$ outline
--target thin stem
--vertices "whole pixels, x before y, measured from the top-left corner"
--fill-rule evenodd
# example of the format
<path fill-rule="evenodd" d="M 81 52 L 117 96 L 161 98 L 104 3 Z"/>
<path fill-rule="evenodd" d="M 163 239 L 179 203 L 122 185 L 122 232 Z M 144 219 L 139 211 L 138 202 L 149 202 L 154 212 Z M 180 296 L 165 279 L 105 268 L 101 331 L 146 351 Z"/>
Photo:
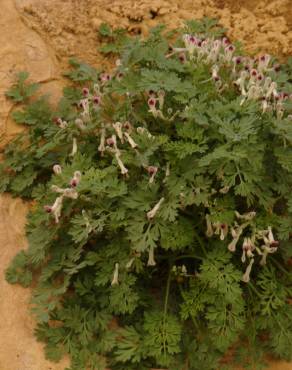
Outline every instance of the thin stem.
<path fill-rule="evenodd" d="M 270 257 L 273 262 L 277 267 L 280 270 L 286 275 L 290 278 L 289 279 L 291 278 L 291 274 L 286 270 L 284 268 L 275 258 L 271 256 L 272 257 Z"/>
<path fill-rule="evenodd" d="M 261 298 L 261 295 L 254 285 L 250 282 L 249 281 L 248 285 L 259 298 Z"/>
<path fill-rule="evenodd" d="M 167 314 L 169 297 L 170 287 L 171 280 L 172 266 L 172 261 L 169 261 L 169 272 L 166 287 L 165 297 L 164 302 L 163 321 L 163 335 L 165 335 L 166 318 Z M 163 343 L 163 348 L 164 354 L 166 357 L 166 341 L 164 338 Z"/>
<path fill-rule="evenodd" d="M 207 255 L 207 253 L 206 249 L 204 245 L 204 243 L 202 239 L 197 233 L 198 232 L 194 231 L 195 238 L 196 238 L 205 255 Z"/>
<path fill-rule="evenodd" d="M 203 260 L 204 258 L 200 256 L 194 254 L 191 254 L 187 255 L 183 255 L 176 258 L 174 259 L 177 260 L 183 259 L 185 258 L 189 258 Z"/>

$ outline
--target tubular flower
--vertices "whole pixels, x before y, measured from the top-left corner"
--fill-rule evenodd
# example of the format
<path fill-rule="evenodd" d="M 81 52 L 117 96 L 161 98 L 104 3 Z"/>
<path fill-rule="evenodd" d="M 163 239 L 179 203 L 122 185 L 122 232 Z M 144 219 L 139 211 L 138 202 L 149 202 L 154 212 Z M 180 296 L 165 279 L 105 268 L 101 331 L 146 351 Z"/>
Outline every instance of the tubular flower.
<path fill-rule="evenodd" d="M 152 246 L 150 246 L 149 250 L 149 254 L 148 259 L 147 266 L 155 266 L 156 264 L 154 257 L 154 247 Z"/>
<path fill-rule="evenodd" d="M 75 187 L 80 183 L 81 177 L 81 172 L 79 171 L 75 171 L 74 174 L 73 178 L 70 181 L 70 183 L 71 187 Z"/>
<path fill-rule="evenodd" d="M 159 201 L 151 210 L 147 212 L 147 217 L 149 220 L 153 219 L 159 210 L 161 206 L 162 202 L 163 203 L 165 199 L 163 196 Z"/>
<path fill-rule="evenodd" d="M 138 146 L 129 134 L 130 133 L 125 132 L 124 135 L 126 138 L 128 142 L 133 149 L 137 147 Z"/>
<path fill-rule="evenodd" d="M 70 154 L 72 156 L 74 156 L 77 152 L 78 148 L 77 143 L 77 139 L 75 138 L 73 138 L 73 141 L 72 150 Z"/>
<path fill-rule="evenodd" d="M 254 262 L 254 258 L 251 258 L 251 259 L 248 266 L 247 267 L 245 272 L 242 277 L 242 281 L 246 283 L 248 283 L 250 280 L 250 275 L 252 268 L 252 266 Z"/>
<path fill-rule="evenodd" d="M 62 169 L 60 165 L 56 164 L 53 166 L 53 171 L 56 175 L 60 175 L 62 173 Z"/>
<path fill-rule="evenodd" d="M 119 263 L 116 263 L 115 266 L 113 277 L 112 281 L 111 282 L 111 286 L 119 285 Z"/>
<path fill-rule="evenodd" d="M 206 235 L 208 237 L 212 237 L 214 233 L 211 221 L 210 220 L 209 215 L 206 215 L 206 222 L 207 226 Z"/>
<path fill-rule="evenodd" d="M 113 126 L 117 134 L 117 135 L 123 144 L 124 141 L 122 129 L 122 125 L 121 122 L 115 122 L 117 123 L 113 123 Z"/>
<path fill-rule="evenodd" d="M 101 131 L 100 143 L 98 149 L 99 153 L 100 151 L 102 156 L 105 150 L 105 137 L 106 133 L 105 128 L 102 128 Z"/>
<path fill-rule="evenodd" d="M 236 248 L 236 246 L 241 235 L 243 230 L 241 229 L 243 228 L 239 227 L 235 230 L 233 227 L 231 230 L 231 232 L 233 239 L 229 244 L 228 247 L 229 251 L 234 252 L 235 252 Z"/>
<path fill-rule="evenodd" d="M 150 167 L 147 167 L 148 174 L 150 175 L 149 184 L 152 184 L 154 181 L 155 176 L 158 170 L 158 167 L 152 166 L 148 166 Z"/>

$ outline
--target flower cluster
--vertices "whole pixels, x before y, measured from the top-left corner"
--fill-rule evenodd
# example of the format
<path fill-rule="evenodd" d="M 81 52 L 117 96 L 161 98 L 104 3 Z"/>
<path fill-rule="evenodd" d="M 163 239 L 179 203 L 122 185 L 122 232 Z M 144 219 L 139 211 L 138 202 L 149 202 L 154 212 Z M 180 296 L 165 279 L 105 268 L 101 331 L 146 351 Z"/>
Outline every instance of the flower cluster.
<path fill-rule="evenodd" d="M 51 188 L 52 191 L 61 195 L 57 197 L 53 205 L 45 205 L 44 208 L 45 211 L 54 215 L 55 221 L 57 223 L 59 223 L 59 220 L 61 215 L 61 211 L 63 206 L 63 202 L 64 198 L 78 199 L 78 193 L 76 189 L 75 189 L 78 185 L 80 183 L 81 177 L 81 172 L 79 171 L 75 171 L 73 176 L 70 180 L 69 183 L 70 187 L 64 188 L 62 188 L 56 185 L 52 185 Z M 62 169 L 60 165 L 57 164 L 53 166 L 53 172 L 57 175 L 61 175 L 62 173 Z"/>
<path fill-rule="evenodd" d="M 272 64 L 271 55 L 261 55 L 254 58 L 246 56 L 235 55 L 236 47 L 225 37 L 221 39 L 207 38 L 203 38 L 196 35 L 185 34 L 183 37 L 185 48 L 173 48 L 171 53 L 166 56 L 169 57 L 178 52 L 179 58 L 183 64 L 189 60 L 198 63 L 203 63 L 210 65 L 211 77 L 219 91 L 229 87 L 221 74 L 221 70 L 228 66 L 231 68 L 231 74 L 233 79 L 233 83 L 238 89 L 242 97 L 241 104 L 248 100 L 256 100 L 261 101 L 263 112 L 270 111 L 276 111 L 278 117 L 283 117 L 284 101 L 288 99 L 292 99 L 292 94 L 278 91 L 276 82 L 271 79 L 271 72 L 277 72 L 280 68 L 278 64 Z M 149 109 L 157 116 L 162 115 L 155 107 L 155 99 L 151 98 L 150 103 L 148 100 L 148 106 L 153 105 Z"/>
<path fill-rule="evenodd" d="M 257 213 L 252 211 L 241 215 L 238 211 L 235 211 L 236 220 L 234 221 L 233 225 L 229 227 L 226 223 L 217 222 L 210 222 L 210 215 L 206 215 L 206 223 L 207 227 L 206 232 L 206 236 L 211 237 L 214 235 L 220 235 L 220 239 L 223 241 L 228 234 L 228 230 L 230 227 L 230 234 L 232 238 L 231 242 L 228 245 L 228 250 L 234 253 L 240 238 L 246 229 L 251 228 L 252 230 L 252 235 L 243 237 L 241 262 L 244 263 L 249 259 L 249 264 L 242 278 L 243 282 L 249 282 L 251 269 L 254 262 L 254 252 L 261 256 L 260 265 L 265 265 L 266 263 L 267 255 L 277 252 L 279 242 L 274 239 L 272 229 L 270 226 L 265 230 L 257 229 L 254 225 L 253 220 Z"/>

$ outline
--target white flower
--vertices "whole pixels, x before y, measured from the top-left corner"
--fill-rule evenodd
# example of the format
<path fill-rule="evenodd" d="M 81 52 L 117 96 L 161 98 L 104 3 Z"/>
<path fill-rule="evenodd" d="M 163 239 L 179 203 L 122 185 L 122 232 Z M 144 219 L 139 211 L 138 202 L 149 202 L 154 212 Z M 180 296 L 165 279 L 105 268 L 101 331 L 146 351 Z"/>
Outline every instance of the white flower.
<path fill-rule="evenodd" d="M 82 119 L 78 118 L 76 118 L 75 123 L 77 127 L 81 130 L 84 130 L 86 127 L 83 122 Z"/>
<path fill-rule="evenodd" d="M 154 247 L 152 246 L 150 246 L 149 250 L 149 254 L 148 259 L 147 266 L 155 266 L 156 264 L 154 257 Z"/>
<path fill-rule="evenodd" d="M 155 217 L 156 213 L 157 213 L 161 206 L 161 205 L 165 199 L 163 196 L 159 201 L 151 210 L 147 212 L 147 217 L 149 220 Z"/>
<path fill-rule="evenodd" d="M 130 269 L 135 259 L 133 256 L 127 263 L 126 265 L 126 269 Z"/>
<path fill-rule="evenodd" d="M 206 215 L 206 222 L 207 226 L 206 235 L 208 237 L 212 237 L 214 232 L 213 229 L 212 224 L 210 220 L 209 215 Z"/>
<path fill-rule="evenodd" d="M 236 246 L 241 235 L 243 230 L 240 227 L 235 230 L 233 227 L 231 230 L 231 232 L 233 239 L 229 244 L 228 247 L 229 251 L 234 252 L 235 252 L 236 248 Z"/>
<path fill-rule="evenodd" d="M 62 173 L 62 169 L 60 165 L 56 164 L 53 166 L 53 172 L 57 175 L 61 174 Z"/>
<path fill-rule="evenodd" d="M 118 281 L 119 275 L 119 263 L 116 263 L 115 266 L 113 277 L 111 284 L 111 286 L 118 285 L 119 283 L 119 279 Z"/>
<path fill-rule="evenodd" d="M 98 149 L 98 151 L 100 151 L 102 155 L 103 155 L 103 154 L 105 150 L 105 137 L 106 133 L 104 128 L 102 128 L 101 131 L 100 143 Z"/>
<path fill-rule="evenodd" d="M 117 135 L 123 144 L 123 141 L 124 143 L 122 128 L 122 123 L 120 122 L 115 122 L 117 123 L 113 123 L 113 126 L 117 134 Z"/>
<path fill-rule="evenodd" d="M 117 152 L 116 151 L 115 156 L 121 171 L 121 175 L 122 174 L 124 175 L 128 173 L 128 170 L 124 165 L 121 159 L 120 158 L 120 154 L 121 153 Z"/>
<path fill-rule="evenodd" d="M 81 172 L 79 171 L 75 171 L 74 174 L 73 178 L 70 180 L 70 184 L 72 187 L 76 187 L 80 182 L 81 178 Z"/>
<path fill-rule="evenodd" d="M 73 138 L 73 140 L 72 151 L 70 155 L 73 156 L 77 153 L 77 149 L 78 149 L 77 145 L 77 141 L 76 138 Z"/>
<path fill-rule="evenodd" d="M 246 283 L 248 283 L 250 280 L 250 274 L 252 267 L 252 266 L 254 262 L 254 258 L 253 257 L 250 261 L 249 265 L 248 265 L 244 274 L 242 277 L 242 281 Z"/>
<path fill-rule="evenodd" d="M 138 146 L 132 138 L 126 131 L 124 134 L 124 135 L 132 148 L 134 149 L 135 148 Z"/>
<path fill-rule="evenodd" d="M 54 215 L 56 224 L 57 223 L 59 223 L 59 219 L 61 215 L 61 211 L 63 202 L 63 196 L 59 196 L 61 197 L 57 197 L 54 203 L 51 208 L 51 211 Z"/>

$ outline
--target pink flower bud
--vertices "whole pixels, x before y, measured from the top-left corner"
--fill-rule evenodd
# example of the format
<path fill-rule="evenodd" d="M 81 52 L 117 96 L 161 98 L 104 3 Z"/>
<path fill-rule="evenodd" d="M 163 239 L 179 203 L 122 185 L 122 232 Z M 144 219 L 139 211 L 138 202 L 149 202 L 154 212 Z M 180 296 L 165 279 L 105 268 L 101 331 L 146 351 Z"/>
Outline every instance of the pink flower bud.
<path fill-rule="evenodd" d="M 85 87 L 82 89 L 82 93 L 86 98 L 89 94 L 89 89 Z"/>
<path fill-rule="evenodd" d="M 101 102 L 101 97 L 99 96 L 94 96 L 93 99 L 93 103 L 97 105 L 99 105 Z"/>
<path fill-rule="evenodd" d="M 148 165 L 147 170 L 150 176 L 151 175 L 152 175 L 156 173 L 158 169 L 158 168 L 154 166 L 149 166 Z"/>
<path fill-rule="evenodd" d="M 186 61 L 186 57 L 185 53 L 180 53 L 179 55 L 179 59 L 181 63 L 185 63 Z"/>
<path fill-rule="evenodd" d="M 155 107 L 156 103 L 156 99 L 152 98 L 151 97 L 148 101 L 149 108 L 150 107 Z"/>
<path fill-rule="evenodd" d="M 276 64 L 274 67 L 274 71 L 277 72 L 279 72 L 281 68 L 280 64 Z"/>
<path fill-rule="evenodd" d="M 48 205 L 46 205 L 43 207 L 44 209 L 47 213 L 51 213 L 52 211 L 52 207 Z"/>
<path fill-rule="evenodd" d="M 250 74 L 252 77 L 256 77 L 257 75 L 257 71 L 254 69 L 253 68 L 250 72 Z"/>
<path fill-rule="evenodd" d="M 107 145 L 112 146 L 114 145 L 114 139 L 110 137 L 110 139 L 109 137 L 106 141 Z"/>

